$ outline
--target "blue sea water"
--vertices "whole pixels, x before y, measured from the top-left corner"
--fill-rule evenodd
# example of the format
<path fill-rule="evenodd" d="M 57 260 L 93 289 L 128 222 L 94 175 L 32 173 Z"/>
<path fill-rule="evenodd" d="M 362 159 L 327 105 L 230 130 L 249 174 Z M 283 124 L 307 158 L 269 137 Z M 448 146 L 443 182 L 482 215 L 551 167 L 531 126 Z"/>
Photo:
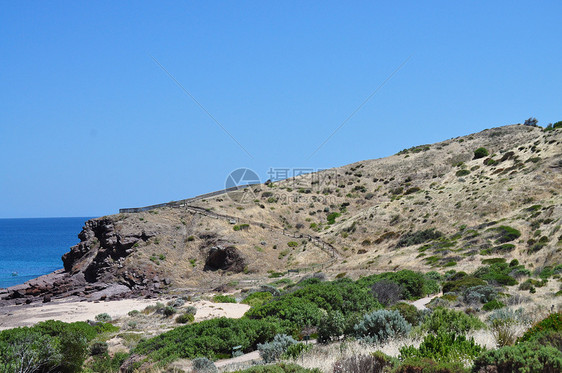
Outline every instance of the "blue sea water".
<path fill-rule="evenodd" d="M 84 217 L 73 217 L 71 218 L 32 218 L 10 219 L 0 219 L 0 288 L 16 285 L 58 269 L 63 268 L 61 257 L 64 253 L 68 252 L 71 247 L 79 242 L 78 236 L 85 222 L 91 218 Z"/>

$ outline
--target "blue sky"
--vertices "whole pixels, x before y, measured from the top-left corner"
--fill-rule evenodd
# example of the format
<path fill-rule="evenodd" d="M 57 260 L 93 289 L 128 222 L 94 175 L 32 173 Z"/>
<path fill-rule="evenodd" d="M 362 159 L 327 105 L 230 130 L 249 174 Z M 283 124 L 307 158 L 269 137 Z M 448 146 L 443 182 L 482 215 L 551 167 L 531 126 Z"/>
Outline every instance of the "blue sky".
<path fill-rule="evenodd" d="M 116 213 L 118 209 L 179 199 L 223 188 L 229 172 L 242 166 L 255 170 L 265 181 L 269 168 L 329 168 L 362 160 L 388 156 L 413 145 L 435 142 L 493 127 L 522 122 L 530 116 L 538 117 L 540 126 L 562 119 L 562 30 L 559 19 L 562 9 L 560 1 L 476 2 L 439 1 L 357 2 L 307 1 L 104 2 L 2 2 L 0 15 L 0 217 L 95 216 Z M 394 72 L 407 61 L 345 125 L 310 158 L 311 153 Z M 152 56 L 243 146 L 247 154 L 161 69 Z"/>

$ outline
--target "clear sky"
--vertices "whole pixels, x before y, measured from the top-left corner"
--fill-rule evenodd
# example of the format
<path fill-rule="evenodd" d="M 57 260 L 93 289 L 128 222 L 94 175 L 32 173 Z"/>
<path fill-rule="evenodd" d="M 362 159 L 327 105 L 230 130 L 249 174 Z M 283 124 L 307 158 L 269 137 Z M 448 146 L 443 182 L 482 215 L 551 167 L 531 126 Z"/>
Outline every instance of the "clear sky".
<path fill-rule="evenodd" d="M 431 143 L 501 125 L 520 123 L 534 115 L 542 126 L 562 119 L 562 1 L 402 1 L 338 2 L 324 1 L 91 1 L 1 1 L 0 12 L 0 217 L 95 216 L 116 213 L 120 207 L 131 207 L 176 200 L 223 188 L 229 172 L 243 166 L 256 171 L 264 181 L 270 168 L 327 168 L 389 155 L 418 144 Z M 309 157 L 373 92 L 377 92 L 313 156 Z M 198 101 L 203 109 L 175 83 L 162 66 Z M 242 148 L 210 117 L 214 118 L 240 143 Z"/>

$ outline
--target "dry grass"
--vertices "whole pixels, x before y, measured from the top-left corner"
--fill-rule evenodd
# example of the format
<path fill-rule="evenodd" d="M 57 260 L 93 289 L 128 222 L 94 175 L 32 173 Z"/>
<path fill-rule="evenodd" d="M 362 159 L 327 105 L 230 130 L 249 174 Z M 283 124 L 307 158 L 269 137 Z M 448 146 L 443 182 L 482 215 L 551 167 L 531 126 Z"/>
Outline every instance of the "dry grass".
<path fill-rule="evenodd" d="M 331 373 L 334 365 L 336 361 L 356 355 L 363 355 L 370 354 L 376 351 L 380 351 L 390 356 L 398 357 L 400 348 L 407 345 L 413 345 L 418 347 L 421 342 L 421 339 L 405 338 L 406 339 L 394 340 L 381 345 L 372 345 L 359 342 L 355 340 L 338 342 L 326 345 L 315 345 L 311 350 L 306 352 L 293 362 L 307 368 L 319 368 L 322 372 Z"/>

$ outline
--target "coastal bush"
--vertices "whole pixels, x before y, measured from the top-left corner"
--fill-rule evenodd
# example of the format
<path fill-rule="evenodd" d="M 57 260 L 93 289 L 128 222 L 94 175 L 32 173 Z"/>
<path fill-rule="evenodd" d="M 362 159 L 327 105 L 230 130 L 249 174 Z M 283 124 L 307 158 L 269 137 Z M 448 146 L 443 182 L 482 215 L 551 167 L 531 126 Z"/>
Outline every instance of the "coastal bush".
<path fill-rule="evenodd" d="M 279 299 L 250 309 L 245 315 L 251 319 L 256 319 L 275 318 L 286 321 L 297 328 L 307 326 L 317 326 L 322 318 L 322 313 L 319 306 L 305 299 L 297 297 L 283 297 Z"/>
<path fill-rule="evenodd" d="M 62 362 L 62 355 L 56 339 L 29 328 L 18 328 L 2 331 L 0 334 L 0 371 L 5 372 L 35 372 L 43 370 L 49 370 L 58 367 Z"/>
<path fill-rule="evenodd" d="M 514 268 L 509 266 L 506 262 L 496 262 L 487 266 L 479 267 L 472 275 L 476 277 L 485 280 L 489 283 L 510 286 L 517 284 L 517 280 L 509 275 L 511 273 L 519 267 Z"/>
<path fill-rule="evenodd" d="M 368 343 L 383 343 L 391 339 L 399 337 L 404 337 L 411 330 L 411 326 L 398 311 L 382 310 L 378 310 L 364 315 L 361 321 L 354 327 L 356 337 L 359 339 Z"/>
<path fill-rule="evenodd" d="M 177 311 L 175 307 L 171 306 L 166 306 L 163 310 L 163 312 L 164 316 L 169 317 L 170 317 L 177 313 Z"/>
<path fill-rule="evenodd" d="M 380 303 L 384 306 L 392 305 L 400 300 L 402 295 L 402 291 L 401 287 L 397 283 L 386 280 L 382 280 L 374 283 L 371 288 L 372 293 L 375 298 Z"/>
<path fill-rule="evenodd" d="M 397 248 L 410 246 L 427 242 L 438 238 L 442 236 L 442 233 L 432 228 L 421 231 L 413 232 L 409 232 L 401 236 L 396 246 Z"/>
<path fill-rule="evenodd" d="M 490 311 L 500 309 L 506 306 L 505 305 L 505 304 L 500 301 L 493 299 L 493 300 L 486 302 L 483 306 L 483 310 L 486 311 Z"/>
<path fill-rule="evenodd" d="M 80 372 L 83 363 L 89 354 L 88 343 L 101 334 L 119 330 L 110 324 L 99 323 L 93 327 L 86 322 L 66 323 L 59 321 L 49 320 L 38 324 L 30 328 L 26 327 L 11 329 L 0 331 L 0 372 L 26 372 L 55 371 L 65 373 Z"/>
<path fill-rule="evenodd" d="M 176 323 L 185 324 L 191 322 L 193 322 L 195 318 L 193 314 L 189 313 L 184 313 L 180 315 L 175 318 Z"/>
<path fill-rule="evenodd" d="M 322 282 L 314 277 L 300 282 L 298 288 L 294 289 L 278 298 L 249 310 L 245 315 L 250 318 L 257 319 L 269 317 L 288 321 L 297 328 L 301 328 L 305 326 L 318 326 L 323 316 L 323 310 L 328 312 L 339 311 L 345 315 L 356 312 L 363 312 L 381 308 L 380 304 L 376 300 L 370 293 L 368 287 L 360 285 L 348 279 L 341 279 L 330 282 Z"/>
<path fill-rule="evenodd" d="M 483 347 L 475 343 L 473 338 L 468 339 L 462 335 L 458 336 L 453 333 L 448 333 L 440 332 L 435 335 L 430 334 L 425 336 L 418 349 L 413 346 L 405 346 L 400 349 L 400 356 L 402 360 L 412 358 L 428 358 L 438 362 L 464 362 L 473 360 L 477 357 L 484 351 Z"/>
<path fill-rule="evenodd" d="M 233 373 L 322 373 L 318 368 L 310 369 L 304 368 L 298 365 L 289 363 L 280 363 L 273 365 L 264 365 L 251 367 L 247 369 L 240 370 Z"/>
<path fill-rule="evenodd" d="M 465 289 L 463 292 L 463 299 L 465 303 L 470 304 L 480 304 L 489 302 L 495 299 L 498 294 L 498 290 L 494 287 L 487 285 L 478 285 Z"/>
<path fill-rule="evenodd" d="M 273 298 L 273 295 L 269 292 L 263 292 L 260 291 L 252 293 L 245 298 L 241 303 L 249 305 L 252 307 L 255 307 L 263 304 L 269 301 Z"/>
<path fill-rule="evenodd" d="M 489 155 L 489 153 L 487 149 L 483 147 L 480 147 L 474 151 L 474 159 L 479 159 L 485 157 Z"/>
<path fill-rule="evenodd" d="M 328 312 L 325 316 L 323 316 L 318 327 L 318 343 L 326 343 L 337 340 L 345 333 L 346 320 L 343 314 L 339 311 Z"/>
<path fill-rule="evenodd" d="M 121 352 L 117 352 L 111 357 L 107 352 L 101 355 L 97 355 L 92 358 L 92 360 L 86 363 L 86 369 L 84 369 L 84 372 L 109 373 L 117 373 L 120 371 L 120 367 L 129 355 L 128 353 Z"/>
<path fill-rule="evenodd" d="M 194 373 L 218 373 L 218 369 L 212 361 L 205 357 L 200 357 L 193 359 L 192 364 Z"/>
<path fill-rule="evenodd" d="M 511 346 L 507 346 L 494 350 L 486 351 L 474 361 L 473 372 L 491 372 L 506 373 L 517 372 L 521 373 L 536 372 L 540 372 L 553 373 L 562 371 L 562 352 L 554 347 L 546 346 L 527 342 Z"/>
<path fill-rule="evenodd" d="M 498 233 L 498 236 L 496 240 L 496 242 L 500 243 L 504 243 L 512 241 L 520 237 L 522 233 L 518 230 L 514 228 L 507 226 L 501 226 L 495 229 Z"/>
<path fill-rule="evenodd" d="M 109 348 L 108 344 L 105 342 L 100 341 L 96 341 L 95 343 L 94 341 L 90 347 L 90 355 L 94 356 L 98 355 L 102 355 L 108 352 L 108 348 Z"/>
<path fill-rule="evenodd" d="M 222 317 L 181 326 L 152 338 L 140 342 L 131 352 L 147 356 L 153 361 L 158 361 L 163 364 L 171 362 L 179 358 L 193 359 L 205 353 L 209 359 L 231 356 L 232 347 L 241 346 L 242 352 L 249 352 L 256 349 L 258 344 L 272 340 L 275 335 L 284 332 L 285 328 L 275 320 L 252 320 L 244 317 L 240 319 L 230 319 Z"/>
<path fill-rule="evenodd" d="M 95 316 L 95 320 L 101 322 L 111 322 L 112 320 L 111 316 L 109 314 L 105 313 L 101 313 Z"/>
<path fill-rule="evenodd" d="M 297 344 L 296 340 L 290 336 L 283 334 L 277 334 L 271 342 L 262 343 L 257 345 L 258 350 L 261 358 L 263 359 L 265 363 L 271 363 L 276 361 L 280 359 L 282 355 L 286 352 L 289 346 Z"/>
<path fill-rule="evenodd" d="M 449 281 L 446 281 L 443 285 L 443 293 L 456 292 L 461 292 L 469 288 L 486 285 L 487 283 L 483 280 L 474 276 L 470 276 L 465 274 L 464 276 L 455 277 Z"/>
<path fill-rule="evenodd" d="M 213 302 L 216 303 L 237 303 L 235 298 L 231 296 L 225 295 L 215 295 L 213 298 Z"/>
<path fill-rule="evenodd" d="M 435 334 L 442 333 L 453 333 L 457 335 L 465 335 L 470 331 L 484 328 L 485 326 L 479 319 L 464 312 L 450 309 L 439 308 L 434 310 L 432 314 L 428 316 L 421 326 L 421 329 Z"/>
<path fill-rule="evenodd" d="M 417 326 L 422 322 L 423 316 L 423 312 L 419 311 L 416 307 L 407 303 L 401 302 L 392 306 L 390 309 L 398 311 L 404 318 L 407 322 L 413 326 Z"/>
<path fill-rule="evenodd" d="M 421 273 L 408 270 L 402 270 L 397 272 L 389 272 L 363 277 L 357 280 L 357 284 L 361 286 L 370 287 L 382 280 L 393 282 L 400 286 L 402 292 L 401 297 L 404 299 L 413 300 L 421 298 L 429 294 L 435 293 L 439 291 L 439 285 L 436 280 L 425 276 Z"/>
<path fill-rule="evenodd" d="M 290 359 L 295 360 L 305 352 L 310 350 L 314 347 L 313 346 L 312 344 L 297 343 L 289 346 L 287 348 L 285 352 L 282 356 L 282 359 Z"/>
<path fill-rule="evenodd" d="M 562 332 L 562 312 L 556 312 L 558 313 L 553 313 L 548 316 L 534 325 L 528 330 L 524 334 L 519 340 L 519 342 L 532 341 L 540 335 L 545 332 L 551 331 L 558 332 Z"/>
<path fill-rule="evenodd" d="M 333 367 L 333 373 L 382 373 L 386 363 L 381 361 L 377 356 L 361 354 L 355 354 L 353 355 L 336 361 Z"/>
<path fill-rule="evenodd" d="M 407 358 L 400 365 L 391 372 L 396 373 L 469 373 L 468 369 L 464 367 L 463 363 L 435 362 L 434 360 L 426 358 Z"/>
<path fill-rule="evenodd" d="M 467 175 L 471 173 L 471 171 L 467 169 L 462 169 L 460 170 L 459 170 L 454 174 L 458 177 L 466 176 Z"/>
<path fill-rule="evenodd" d="M 327 223 L 331 225 L 334 224 L 335 224 L 336 219 L 341 216 L 341 214 L 336 212 L 333 212 L 327 215 Z"/>
<path fill-rule="evenodd" d="M 501 347 L 515 344 L 518 332 L 520 328 L 528 323 L 527 319 L 522 308 L 515 311 L 507 308 L 502 308 L 491 313 L 488 317 L 487 321 L 497 346 Z"/>

